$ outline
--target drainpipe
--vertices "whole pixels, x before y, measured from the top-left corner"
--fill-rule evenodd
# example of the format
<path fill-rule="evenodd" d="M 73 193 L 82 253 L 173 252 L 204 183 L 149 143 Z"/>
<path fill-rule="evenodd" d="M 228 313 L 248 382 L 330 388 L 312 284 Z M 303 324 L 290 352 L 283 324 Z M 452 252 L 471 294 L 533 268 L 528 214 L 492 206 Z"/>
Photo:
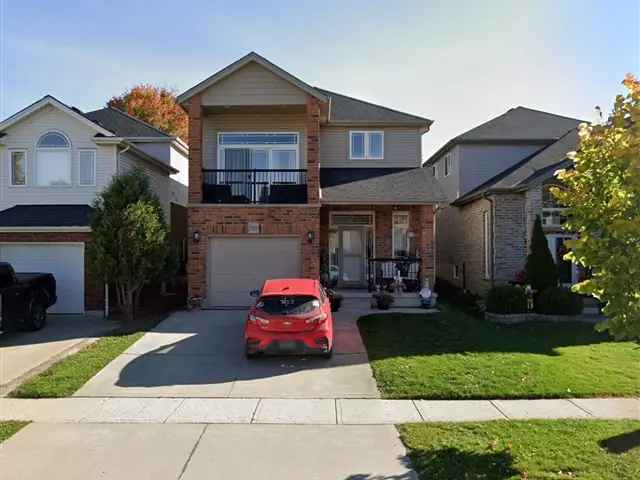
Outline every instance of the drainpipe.
<path fill-rule="evenodd" d="M 490 207 L 490 245 L 490 279 L 491 287 L 493 287 L 495 283 L 495 270 L 494 263 L 495 265 L 494 240 L 494 217 L 495 203 L 486 192 L 483 196 L 485 200 L 489 201 Z"/>

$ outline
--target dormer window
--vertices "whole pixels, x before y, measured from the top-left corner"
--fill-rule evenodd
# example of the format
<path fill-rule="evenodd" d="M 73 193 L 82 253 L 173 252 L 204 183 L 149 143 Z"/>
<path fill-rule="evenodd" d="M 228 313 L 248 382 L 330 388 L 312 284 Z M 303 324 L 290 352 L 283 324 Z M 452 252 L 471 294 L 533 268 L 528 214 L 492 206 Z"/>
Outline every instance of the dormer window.
<path fill-rule="evenodd" d="M 41 136 L 36 145 L 36 185 L 41 186 L 67 186 L 71 185 L 71 154 L 70 143 L 66 136 L 58 132 L 48 132 Z"/>
<path fill-rule="evenodd" d="M 380 131 L 350 131 L 350 159 L 373 159 L 380 160 L 384 158 L 384 132 Z"/>

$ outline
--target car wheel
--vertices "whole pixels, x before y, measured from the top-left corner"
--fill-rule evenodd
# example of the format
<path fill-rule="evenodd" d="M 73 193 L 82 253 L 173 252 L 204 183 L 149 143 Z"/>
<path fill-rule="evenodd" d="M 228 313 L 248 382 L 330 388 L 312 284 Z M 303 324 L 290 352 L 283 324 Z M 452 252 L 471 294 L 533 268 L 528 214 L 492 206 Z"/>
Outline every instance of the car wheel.
<path fill-rule="evenodd" d="M 324 359 L 328 359 L 332 358 L 333 350 L 334 349 L 331 349 L 326 352 L 324 352 L 323 351 L 322 356 Z"/>
<path fill-rule="evenodd" d="M 249 348 L 248 344 L 246 347 L 245 345 L 245 357 L 248 359 L 253 359 L 259 356 L 259 352 L 255 350 Z"/>
<path fill-rule="evenodd" d="M 29 302 L 26 313 L 25 318 L 25 326 L 27 330 L 34 331 L 42 329 L 45 326 L 47 318 L 47 313 L 46 309 L 36 298 L 32 298 Z"/>

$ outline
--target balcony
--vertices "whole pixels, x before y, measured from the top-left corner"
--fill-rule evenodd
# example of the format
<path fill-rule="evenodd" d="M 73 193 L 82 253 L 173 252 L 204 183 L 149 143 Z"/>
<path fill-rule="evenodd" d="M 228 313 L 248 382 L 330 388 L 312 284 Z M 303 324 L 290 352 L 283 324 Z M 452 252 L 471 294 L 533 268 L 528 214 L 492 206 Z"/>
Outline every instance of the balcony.
<path fill-rule="evenodd" d="M 219 169 L 212 169 L 203 171 L 203 202 L 217 204 L 294 204 L 307 203 L 307 169 L 251 169 L 241 170 Z"/>

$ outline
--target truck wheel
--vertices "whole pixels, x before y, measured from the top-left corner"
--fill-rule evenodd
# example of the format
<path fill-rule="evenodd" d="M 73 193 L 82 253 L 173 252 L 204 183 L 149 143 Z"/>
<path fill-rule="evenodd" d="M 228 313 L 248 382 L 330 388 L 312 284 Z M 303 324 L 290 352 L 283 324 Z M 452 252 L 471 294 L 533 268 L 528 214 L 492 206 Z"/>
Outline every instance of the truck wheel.
<path fill-rule="evenodd" d="M 27 330 L 34 331 L 42 329 L 46 325 L 47 314 L 46 309 L 36 298 L 32 298 L 29 302 L 26 313 L 25 318 L 25 326 Z"/>

